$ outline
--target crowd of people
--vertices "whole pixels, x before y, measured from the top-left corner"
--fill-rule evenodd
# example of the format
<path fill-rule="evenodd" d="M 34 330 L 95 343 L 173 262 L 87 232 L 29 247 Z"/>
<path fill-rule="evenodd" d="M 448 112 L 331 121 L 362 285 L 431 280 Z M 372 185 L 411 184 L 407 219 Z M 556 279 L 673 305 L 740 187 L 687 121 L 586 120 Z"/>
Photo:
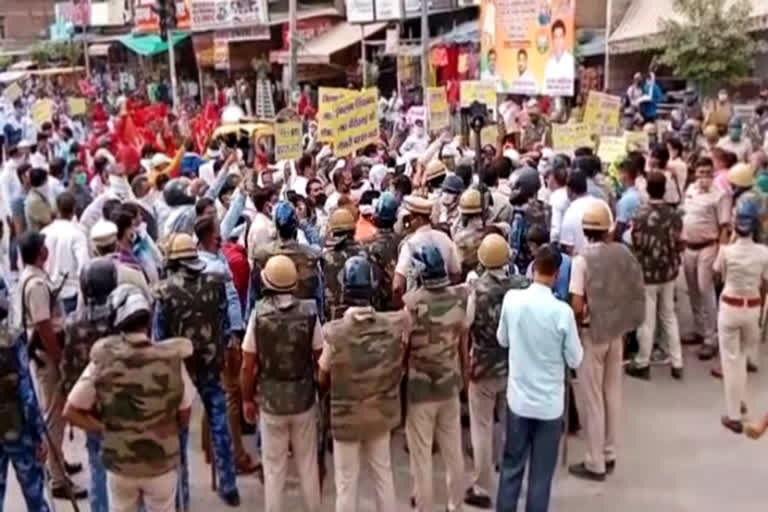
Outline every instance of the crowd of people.
<path fill-rule="evenodd" d="M 289 459 L 296 465 L 307 510 L 320 511 L 326 454 L 332 446 L 337 512 L 357 510 L 361 461 L 367 461 L 374 476 L 377 510 L 397 511 L 391 459 L 391 432 L 404 427 L 412 479 L 411 505 L 421 511 L 434 510 L 433 446 L 445 461 L 448 510 L 460 510 L 463 504 L 514 512 L 528 468 L 526 511 L 547 511 L 565 416 L 572 429 L 582 428 L 587 445 L 583 461 L 568 467 L 573 477 L 603 482 L 618 465 L 623 376 L 651 380 L 651 363 L 669 362 L 672 378 L 685 378 L 676 300 L 687 289 L 694 318 L 699 360 L 715 361 L 711 375 L 724 379 L 724 428 L 758 438 L 768 427 L 768 416 L 749 422 L 747 374 L 758 370 L 762 312 L 768 280 L 768 155 L 743 134 L 744 121 L 733 114 L 691 117 L 663 134 L 648 124 L 649 146 L 627 152 L 615 168 L 586 146 L 564 155 L 551 148 L 551 124 L 535 99 L 520 105 L 510 99 L 499 105 L 500 124 L 520 129 L 477 151 L 464 138 L 443 132 L 431 136 L 398 100 L 383 101 L 381 139 L 352 155 L 338 156 L 309 120 L 301 158 L 274 163 L 269 145 L 235 133 L 214 138 L 200 148 L 168 110 L 150 108 L 146 124 L 132 129 L 131 97 L 107 112 L 94 104 L 90 118 L 61 111 L 39 126 L 30 118 L 28 97 L 3 106 L 4 161 L 0 175 L 0 209 L 2 213 L 0 368 L 0 472 L 13 462 L 29 510 L 47 511 L 46 485 L 54 499 L 90 500 L 92 512 L 189 510 L 189 412 L 197 396 L 204 407 L 203 438 L 219 496 L 228 506 L 240 506 L 237 476 L 256 473 L 263 479 L 266 512 L 281 512 Z M 61 449 L 67 425 L 85 430 L 91 481 L 87 491 L 68 479 L 83 466 L 66 460 Z M 468 414 L 473 472 L 466 482 L 461 414 Z M 242 438 L 255 426 L 260 452 L 251 454 Z M 316 112 L 306 91 L 299 100 L 307 117 Z"/>

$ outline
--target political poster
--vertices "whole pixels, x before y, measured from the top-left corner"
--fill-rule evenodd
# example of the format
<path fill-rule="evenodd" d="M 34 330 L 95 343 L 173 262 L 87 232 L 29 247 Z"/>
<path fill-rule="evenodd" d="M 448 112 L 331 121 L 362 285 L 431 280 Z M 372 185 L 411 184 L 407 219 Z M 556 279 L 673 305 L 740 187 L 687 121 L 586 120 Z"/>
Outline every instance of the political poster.
<path fill-rule="evenodd" d="M 302 154 L 302 129 L 300 121 L 291 120 L 286 121 L 279 121 L 275 123 L 275 161 L 298 159 Z"/>
<path fill-rule="evenodd" d="M 11 104 L 17 100 L 17 99 L 23 95 L 23 91 L 17 82 L 13 82 L 4 89 L 3 93 L 3 97 Z"/>
<path fill-rule="evenodd" d="M 601 135 L 616 135 L 619 129 L 621 101 L 621 97 L 598 92 L 596 91 L 590 91 L 588 96 L 583 118 L 583 122 L 588 125 L 594 134 Z"/>
<path fill-rule="evenodd" d="M 586 123 L 552 124 L 552 132 L 553 148 L 556 153 L 562 153 L 572 155 L 577 148 L 584 147 L 593 147 L 593 143 L 590 130 Z"/>
<path fill-rule="evenodd" d="M 50 99 L 40 99 L 31 105 L 31 112 L 33 120 L 39 128 L 45 122 L 52 121 L 54 106 L 54 102 Z"/>
<path fill-rule="evenodd" d="M 609 165 L 615 162 L 619 158 L 626 154 L 627 143 L 627 139 L 623 136 L 600 136 L 597 155 L 605 164 Z"/>
<path fill-rule="evenodd" d="M 220 39 L 214 38 L 213 53 L 214 69 L 219 70 L 229 70 L 230 66 L 229 41 L 225 39 Z"/>
<path fill-rule="evenodd" d="M 71 116 L 83 115 L 87 112 L 87 107 L 85 98 L 79 97 L 68 97 L 67 99 L 68 111 Z"/>
<path fill-rule="evenodd" d="M 490 120 L 495 120 L 497 112 L 497 93 L 496 88 L 493 82 L 480 80 L 482 81 L 460 81 L 460 103 L 461 107 L 468 107 L 475 101 L 485 104 L 490 114 Z"/>
<path fill-rule="evenodd" d="M 268 21 L 266 0 L 188 0 L 190 10 L 190 23 L 192 31 L 200 31 L 247 27 L 255 25 L 265 25 Z"/>
<path fill-rule="evenodd" d="M 429 120 L 428 124 L 430 131 L 437 132 L 449 127 L 450 123 L 450 112 L 445 89 L 444 87 L 429 87 L 427 93 Z"/>
<path fill-rule="evenodd" d="M 481 0 L 479 27 L 481 41 L 481 80 L 493 81 L 498 92 L 528 95 L 573 96 L 575 75 L 574 35 L 576 0 L 552 0 L 537 2 L 529 0 Z"/>
<path fill-rule="evenodd" d="M 625 131 L 624 136 L 626 140 L 627 147 L 627 151 L 648 151 L 649 147 L 649 139 L 648 135 L 645 131 L 639 130 L 637 131 Z"/>
<path fill-rule="evenodd" d="M 333 112 L 335 116 L 335 133 L 333 138 L 334 152 L 337 156 L 346 156 L 378 140 L 379 130 L 378 107 L 378 88 L 369 88 L 361 91 L 351 91 L 335 101 Z"/>
<path fill-rule="evenodd" d="M 335 106 L 337 101 L 343 97 L 353 92 L 348 89 L 340 88 L 319 87 L 318 96 L 318 112 L 317 116 L 319 141 L 326 142 L 330 142 L 334 140 L 336 129 Z"/>
<path fill-rule="evenodd" d="M 156 0 L 135 0 L 134 13 L 134 34 L 142 34 L 159 33 L 159 19 L 155 11 L 156 4 Z M 176 14 L 176 30 L 190 30 L 189 0 L 175 0 Z"/>

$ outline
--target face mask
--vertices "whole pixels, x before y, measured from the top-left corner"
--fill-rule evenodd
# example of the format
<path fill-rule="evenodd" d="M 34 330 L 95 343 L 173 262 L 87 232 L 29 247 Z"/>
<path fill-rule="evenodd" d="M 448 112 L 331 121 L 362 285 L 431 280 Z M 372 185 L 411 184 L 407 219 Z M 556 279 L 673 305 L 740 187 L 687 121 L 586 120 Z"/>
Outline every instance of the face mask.
<path fill-rule="evenodd" d="M 722 103 L 726 102 L 728 98 L 728 96 L 724 94 L 720 94 L 719 96 L 718 94 L 718 100 Z"/>
<path fill-rule="evenodd" d="M 316 195 L 314 200 L 315 206 L 322 208 L 324 205 L 327 199 L 327 195 L 323 193 L 319 193 L 321 194 Z"/>
<path fill-rule="evenodd" d="M 457 199 L 458 199 L 458 195 L 446 192 L 443 192 L 441 196 L 441 203 L 445 206 L 449 207 L 456 203 Z"/>
<path fill-rule="evenodd" d="M 74 180 L 76 185 L 85 185 L 87 180 L 87 177 L 85 173 L 78 173 L 77 175 L 76 173 Z"/>
<path fill-rule="evenodd" d="M 738 129 L 733 129 L 729 130 L 729 136 L 732 142 L 737 142 L 740 140 L 741 136 L 741 129 L 736 128 Z"/>

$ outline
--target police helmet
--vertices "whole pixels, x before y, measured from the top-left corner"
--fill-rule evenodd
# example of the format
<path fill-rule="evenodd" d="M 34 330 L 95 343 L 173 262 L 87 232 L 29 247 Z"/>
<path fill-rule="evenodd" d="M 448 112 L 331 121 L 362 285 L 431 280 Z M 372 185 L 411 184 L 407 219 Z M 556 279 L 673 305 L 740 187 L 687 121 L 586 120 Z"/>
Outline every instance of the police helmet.
<path fill-rule="evenodd" d="M 413 254 L 413 261 L 417 268 L 418 273 L 425 288 L 441 288 L 449 285 L 449 281 L 444 260 L 442 255 L 436 246 L 431 244 L 423 246 Z"/>
<path fill-rule="evenodd" d="M 189 189 L 190 181 L 186 178 L 174 178 L 169 181 L 163 190 L 163 196 L 166 203 L 169 207 L 172 207 L 186 205 L 191 205 L 195 203 L 195 198 L 189 194 Z"/>
<path fill-rule="evenodd" d="M 500 268 L 509 263 L 510 253 L 510 248 L 506 240 L 502 236 L 492 233 L 485 236 L 478 249 L 478 258 L 480 262 L 484 267 L 489 269 Z"/>
<path fill-rule="evenodd" d="M 98 304 L 105 304 L 110 294 L 118 287 L 117 267 L 114 261 L 111 257 L 98 257 L 89 261 L 81 271 L 79 280 L 81 290 L 86 301 L 92 301 Z"/>
<path fill-rule="evenodd" d="M 296 212 L 293 206 L 289 202 L 281 201 L 275 206 L 274 215 L 275 224 L 280 234 L 283 238 L 289 238 L 295 235 L 298 225 L 298 220 Z"/>
<path fill-rule="evenodd" d="M 603 231 L 609 231 L 612 227 L 613 224 L 612 215 L 608 206 L 604 201 L 595 199 L 590 202 L 585 211 L 582 218 L 582 226 L 584 230 Z"/>
<path fill-rule="evenodd" d="M 141 289 L 134 285 L 128 284 L 122 284 L 115 289 L 108 297 L 108 302 L 112 316 L 114 327 L 118 330 L 122 330 L 130 322 L 142 315 L 146 315 L 148 320 L 151 313 L 151 307 L 148 299 Z"/>
<path fill-rule="evenodd" d="M 464 190 L 464 182 L 458 175 L 454 174 L 449 174 L 446 178 L 443 183 L 441 188 L 443 192 L 451 193 L 456 195 L 461 194 Z"/>
<path fill-rule="evenodd" d="M 368 297 L 372 293 L 374 284 L 373 283 L 372 270 L 370 265 L 366 258 L 361 256 L 354 256 L 346 260 L 343 271 L 343 285 L 345 294 Z"/>
<path fill-rule="evenodd" d="M 398 204 L 397 200 L 392 192 L 384 192 L 378 199 L 376 204 L 374 216 L 377 220 L 385 222 L 395 222 L 397 218 Z"/>
<path fill-rule="evenodd" d="M 470 188 L 463 192 L 459 200 L 459 210 L 461 214 L 468 215 L 481 214 L 483 209 L 483 203 L 480 191 L 474 188 Z"/>
<path fill-rule="evenodd" d="M 754 180 L 754 169 L 750 164 L 741 162 L 733 166 L 727 173 L 727 180 L 731 185 L 742 188 L 749 188 L 753 186 Z"/>
<path fill-rule="evenodd" d="M 298 279 L 298 273 L 295 264 L 288 256 L 282 255 L 276 255 L 269 258 L 264 268 L 261 272 L 261 279 L 266 289 L 281 293 L 286 293 L 292 291 L 296 287 Z"/>
<path fill-rule="evenodd" d="M 328 225 L 331 233 L 336 234 L 349 232 L 355 230 L 356 225 L 354 217 L 350 211 L 346 208 L 338 208 L 332 212 L 328 221 Z"/>
<path fill-rule="evenodd" d="M 760 217 L 761 211 L 760 205 L 756 197 L 746 197 L 739 201 L 736 208 L 736 213 L 734 221 L 734 229 L 740 236 L 747 236 L 753 233 L 757 226 Z"/>

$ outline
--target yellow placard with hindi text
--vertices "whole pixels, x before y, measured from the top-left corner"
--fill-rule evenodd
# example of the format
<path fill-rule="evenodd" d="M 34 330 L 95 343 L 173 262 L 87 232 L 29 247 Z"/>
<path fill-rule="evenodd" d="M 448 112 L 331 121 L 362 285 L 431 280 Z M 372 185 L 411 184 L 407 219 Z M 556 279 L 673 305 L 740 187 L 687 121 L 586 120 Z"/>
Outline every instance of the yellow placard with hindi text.
<path fill-rule="evenodd" d="M 54 102 L 49 99 L 39 99 L 31 107 L 31 111 L 32 117 L 37 126 L 39 127 L 46 122 L 52 121 L 54 108 Z"/>
<path fill-rule="evenodd" d="M 649 148 L 649 139 L 648 134 L 644 131 L 641 130 L 637 131 L 625 131 L 624 135 L 627 145 L 627 151 L 647 151 Z"/>
<path fill-rule="evenodd" d="M 620 119 L 621 97 L 598 92 L 596 91 L 590 91 L 588 96 L 584 113 L 583 122 L 590 127 L 592 133 L 599 135 L 614 135 L 618 133 Z"/>
<path fill-rule="evenodd" d="M 427 94 L 428 114 L 429 118 L 428 125 L 431 132 L 438 132 L 450 126 L 450 112 L 445 89 L 444 87 L 429 87 Z"/>
<path fill-rule="evenodd" d="M 627 140 L 624 136 L 601 136 L 599 142 L 597 155 L 602 161 L 604 163 L 609 165 L 613 163 L 619 158 L 626 154 Z"/>
<path fill-rule="evenodd" d="M 335 107 L 338 100 L 353 91 L 347 89 L 339 88 L 320 87 L 318 93 L 318 111 L 317 115 L 318 123 L 318 140 L 322 142 L 332 142 L 334 138 L 336 130 Z"/>
<path fill-rule="evenodd" d="M 87 110 L 87 106 L 85 98 L 81 97 L 68 97 L 67 100 L 68 108 L 70 116 L 84 115 Z"/>
<path fill-rule="evenodd" d="M 298 159 L 302 154 L 302 129 L 300 121 L 292 121 L 275 122 L 275 161 Z"/>
<path fill-rule="evenodd" d="M 560 124 L 554 123 L 552 127 L 553 148 L 556 153 L 573 154 L 576 149 L 582 147 L 594 147 L 589 127 L 584 123 L 576 123 Z"/>
<path fill-rule="evenodd" d="M 334 153 L 338 156 L 346 156 L 378 140 L 379 132 L 378 105 L 378 88 L 369 88 L 359 91 L 349 91 L 336 101 L 334 110 L 335 120 L 335 131 L 333 139 Z"/>
<path fill-rule="evenodd" d="M 469 107 L 475 101 L 485 104 L 488 109 L 495 111 L 497 104 L 497 98 L 495 84 L 490 81 L 460 81 L 460 103 L 462 107 Z"/>

